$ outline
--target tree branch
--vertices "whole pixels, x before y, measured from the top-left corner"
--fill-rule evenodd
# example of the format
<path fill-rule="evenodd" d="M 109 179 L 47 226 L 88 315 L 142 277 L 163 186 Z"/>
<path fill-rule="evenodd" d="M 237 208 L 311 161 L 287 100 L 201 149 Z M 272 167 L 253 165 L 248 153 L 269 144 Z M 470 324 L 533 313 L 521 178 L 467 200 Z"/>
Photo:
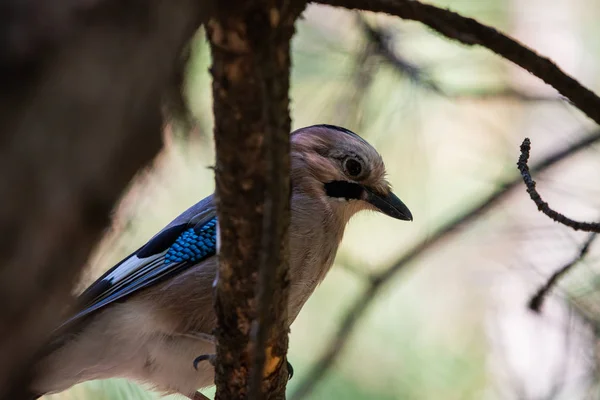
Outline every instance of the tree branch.
<path fill-rule="evenodd" d="M 460 228 L 476 220 L 502 201 L 512 189 L 519 186 L 521 178 L 517 177 L 503 184 L 493 193 L 473 207 L 445 224 L 411 249 L 395 263 L 372 278 L 367 288 L 355 301 L 350 307 L 327 350 L 309 372 L 292 395 L 292 400 L 299 400 L 306 397 L 316 385 L 325 375 L 338 356 L 344 349 L 352 332 L 372 301 L 393 277 L 426 252 L 440 244 Z M 542 172 L 596 143 L 600 141 L 600 131 L 595 131 L 579 140 L 570 146 L 547 157 L 532 167 L 533 172 Z"/>
<path fill-rule="evenodd" d="M 569 218 L 554 210 L 545 202 L 543 200 L 537 191 L 536 187 L 536 183 L 532 178 L 527 163 L 529 158 L 530 148 L 530 139 L 526 137 L 521 145 L 521 154 L 517 164 L 518 168 L 521 173 L 523 181 L 531 198 L 537 206 L 539 211 L 540 211 L 553 220 L 575 230 L 580 230 L 588 232 L 593 232 L 600 233 L 600 223 L 579 222 Z"/>
<path fill-rule="evenodd" d="M 215 382 L 217 386 L 216 399 L 284 399 L 287 379 L 286 356 L 288 344 L 287 306 L 288 302 L 288 236 L 290 205 L 290 151 L 289 136 L 290 132 L 289 99 L 290 43 L 296 19 L 306 4 L 302 1 L 257 0 L 248 2 L 222 1 L 216 15 L 207 26 L 213 60 L 212 68 L 217 165 L 216 170 L 216 187 L 220 236 L 219 271 L 215 296 L 215 306 L 218 322 L 216 333 L 218 340 Z"/>
<path fill-rule="evenodd" d="M 412 81 L 422 87 L 435 93 L 442 94 L 442 91 L 437 84 L 431 79 L 427 75 L 422 67 L 414 64 L 399 55 L 394 49 L 394 43 L 393 34 L 384 28 L 370 24 L 360 13 L 357 19 L 360 27 L 363 31 L 366 37 L 374 46 L 375 53 L 381 57 L 385 62 L 401 74 L 406 76 Z"/>
<path fill-rule="evenodd" d="M 590 118 L 600 125 L 600 98 L 593 92 L 565 73 L 551 61 L 504 34 L 471 18 L 464 17 L 457 13 L 413 0 L 319 0 L 315 3 L 376 12 L 383 12 L 409 20 L 419 21 L 447 37 L 467 45 L 480 45 L 488 49 L 523 68 L 553 87 Z"/>
<path fill-rule="evenodd" d="M 552 274 L 545 284 L 540 287 L 534 296 L 530 299 L 528 307 L 533 311 L 537 313 L 541 313 L 541 308 L 548 294 L 556 285 L 561 278 L 565 275 L 586 256 L 592 244 L 597 236 L 596 232 L 590 234 L 585 242 L 581 247 L 576 257 L 557 271 Z"/>
<path fill-rule="evenodd" d="M 364 17 L 359 16 L 358 21 L 366 36 L 373 45 L 376 54 L 380 56 L 386 63 L 401 74 L 408 77 L 414 83 L 427 90 L 445 97 L 456 99 L 514 99 L 523 102 L 556 102 L 563 101 L 562 97 L 529 94 L 509 87 L 501 88 L 482 88 L 467 90 L 459 90 L 449 91 L 443 88 L 427 74 L 425 69 L 421 66 L 412 63 L 401 56 L 395 49 L 395 39 L 393 33 L 382 27 L 369 24 Z"/>

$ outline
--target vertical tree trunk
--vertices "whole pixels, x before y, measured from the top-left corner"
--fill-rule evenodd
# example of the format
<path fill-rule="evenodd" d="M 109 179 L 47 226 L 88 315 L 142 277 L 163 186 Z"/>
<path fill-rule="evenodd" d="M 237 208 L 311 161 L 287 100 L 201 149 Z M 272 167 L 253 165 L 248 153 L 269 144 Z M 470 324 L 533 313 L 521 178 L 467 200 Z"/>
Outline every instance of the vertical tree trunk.
<path fill-rule="evenodd" d="M 302 1 L 259 0 L 246 2 L 222 1 L 217 16 L 207 24 L 213 59 L 212 67 L 217 165 L 216 170 L 216 187 L 220 235 L 220 263 L 215 304 L 218 320 L 217 338 L 219 342 L 216 367 L 217 399 L 244 399 L 250 397 L 277 399 L 284 398 L 287 378 L 286 357 L 288 342 L 287 310 L 288 290 L 288 240 L 290 184 L 289 134 L 290 130 L 289 103 L 290 41 L 294 31 L 294 22 L 305 5 Z M 250 371 L 258 366 L 258 384 L 250 385 Z M 250 395 L 249 386 L 255 387 Z"/>

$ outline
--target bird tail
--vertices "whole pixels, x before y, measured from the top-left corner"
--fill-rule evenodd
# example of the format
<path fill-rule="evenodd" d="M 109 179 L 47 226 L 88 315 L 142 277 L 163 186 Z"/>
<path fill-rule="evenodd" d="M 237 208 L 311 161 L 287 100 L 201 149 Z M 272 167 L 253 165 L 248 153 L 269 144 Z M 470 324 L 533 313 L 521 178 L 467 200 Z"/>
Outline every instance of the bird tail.
<path fill-rule="evenodd" d="M 51 340 L 36 353 L 32 368 L 32 374 L 28 391 L 24 398 L 27 400 L 35 400 L 47 394 L 43 392 L 43 388 L 38 387 L 37 382 L 44 377 L 44 372 L 39 367 L 47 357 L 51 356 L 56 350 L 60 349 L 65 342 L 64 340 Z"/>
<path fill-rule="evenodd" d="M 31 384 L 28 390 L 28 395 L 24 398 L 27 400 L 35 400 L 48 393 L 43 392 L 49 388 L 38 387 L 38 383 L 47 379 L 47 373 L 53 373 L 46 370 L 45 362 L 55 353 L 68 344 L 71 339 L 87 324 L 88 320 L 85 319 L 76 324 L 63 325 L 53 333 L 49 339 L 36 353 L 34 357 Z"/>

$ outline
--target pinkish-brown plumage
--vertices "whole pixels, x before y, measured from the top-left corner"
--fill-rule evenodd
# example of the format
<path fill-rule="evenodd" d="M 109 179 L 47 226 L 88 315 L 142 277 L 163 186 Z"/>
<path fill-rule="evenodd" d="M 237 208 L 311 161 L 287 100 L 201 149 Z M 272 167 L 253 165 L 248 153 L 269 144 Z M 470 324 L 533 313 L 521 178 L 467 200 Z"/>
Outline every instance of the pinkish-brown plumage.
<path fill-rule="evenodd" d="M 209 257 L 166 281 L 138 291 L 121 302 L 112 303 L 90 313 L 82 312 L 56 335 L 52 349 L 40 359 L 36 369 L 37 375 L 32 388 L 35 393 L 59 392 L 81 381 L 114 377 L 124 377 L 149 384 L 165 393 L 179 393 L 192 397 L 197 389 L 213 384 L 213 370 L 209 363 L 203 362 L 196 371 L 192 364 L 196 356 L 213 353 L 215 348 L 210 336 L 216 322 L 212 306 L 212 286 L 217 270 L 217 257 Z M 290 274 L 289 325 L 294 321 L 305 302 L 324 278 L 332 265 L 347 222 L 357 212 L 367 209 L 380 211 L 399 219 L 412 219 L 409 210 L 391 192 L 385 177 L 384 163 L 375 149 L 357 135 L 342 128 L 326 125 L 318 125 L 296 130 L 291 136 L 292 161 L 291 176 Z M 185 212 L 165 228 L 169 228 L 203 215 L 214 215 L 214 204 L 211 195 Z M 133 256 L 122 268 L 150 261 Z"/>

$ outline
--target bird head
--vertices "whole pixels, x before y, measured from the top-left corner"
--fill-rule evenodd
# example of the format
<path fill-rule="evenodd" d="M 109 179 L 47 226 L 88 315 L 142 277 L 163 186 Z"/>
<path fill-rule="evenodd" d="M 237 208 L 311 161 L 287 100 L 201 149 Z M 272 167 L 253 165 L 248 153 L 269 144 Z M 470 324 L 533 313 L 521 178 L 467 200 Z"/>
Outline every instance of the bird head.
<path fill-rule="evenodd" d="M 400 220 L 412 220 L 412 215 L 408 208 L 392 191 L 385 177 L 385 167 L 381 156 L 369 143 L 353 132 L 341 127 L 330 125 L 315 125 L 295 130 L 291 136 L 292 158 L 292 182 L 313 197 L 325 202 L 331 210 L 346 221 L 357 212 L 363 210 L 374 210 Z"/>

